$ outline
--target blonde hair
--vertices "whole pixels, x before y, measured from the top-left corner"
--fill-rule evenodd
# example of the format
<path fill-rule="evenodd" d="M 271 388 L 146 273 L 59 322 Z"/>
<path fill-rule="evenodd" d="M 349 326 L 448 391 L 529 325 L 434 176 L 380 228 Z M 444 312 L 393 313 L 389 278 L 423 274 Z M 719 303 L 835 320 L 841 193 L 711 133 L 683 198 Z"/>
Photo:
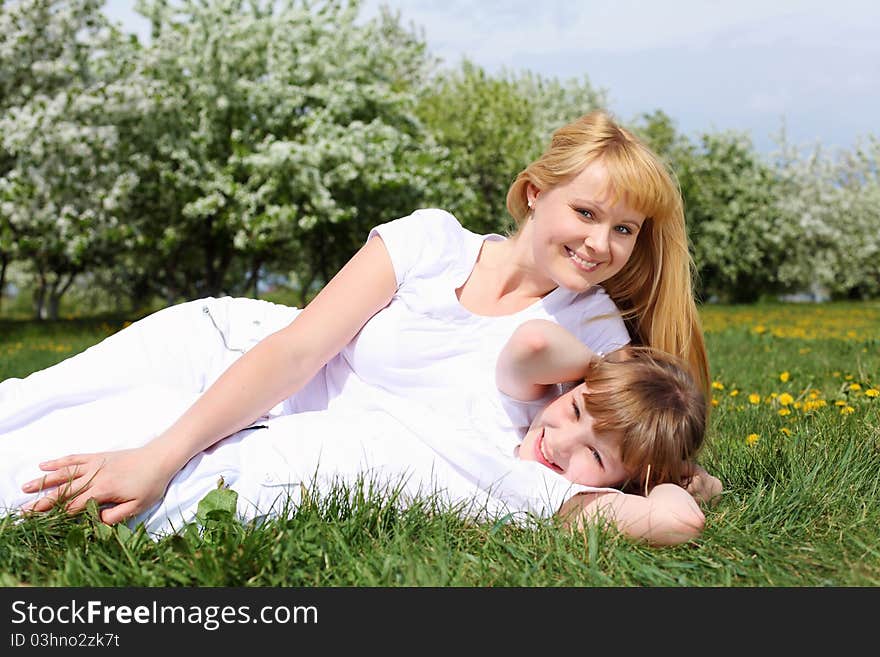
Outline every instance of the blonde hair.
<path fill-rule="evenodd" d="M 681 483 L 689 474 L 689 464 L 703 444 L 707 420 L 706 397 L 690 374 L 684 361 L 663 351 L 644 347 L 628 347 L 610 357 L 595 360 L 590 364 L 585 379 L 584 407 L 593 419 L 593 430 L 598 433 L 615 433 L 622 436 L 620 448 L 623 465 L 632 478 L 622 486 L 643 492 L 660 483 Z"/>
<path fill-rule="evenodd" d="M 621 311 L 634 342 L 660 349 L 683 359 L 687 362 L 694 377 L 708 395 L 710 382 L 708 359 L 693 290 L 694 265 L 688 247 L 682 196 L 674 176 L 655 153 L 631 133 L 617 125 L 608 113 L 598 110 L 585 115 L 555 131 L 546 151 L 517 176 L 507 193 L 507 209 L 521 227 L 528 215 L 527 189 L 529 182 L 543 191 L 571 180 L 592 162 L 600 160 L 608 171 L 615 202 L 623 196 L 626 204 L 646 216 L 629 261 L 617 274 L 601 284 Z"/>

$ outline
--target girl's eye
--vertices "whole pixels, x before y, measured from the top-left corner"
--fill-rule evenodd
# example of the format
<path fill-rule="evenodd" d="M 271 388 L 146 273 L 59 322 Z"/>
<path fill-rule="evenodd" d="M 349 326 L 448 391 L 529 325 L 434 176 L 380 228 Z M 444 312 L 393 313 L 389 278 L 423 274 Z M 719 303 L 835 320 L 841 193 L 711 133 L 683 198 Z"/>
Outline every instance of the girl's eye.
<path fill-rule="evenodd" d="M 614 230 L 623 235 L 631 235 L 632 233 L 631 229 L 626 226 L 621 225 L 614 227 Z"/>
<path fill-rule="evenodd" d="M 595 458 L 599 465 L 599 466 L 603 466 L 601 456 L 598 451 L 592 448 L 590 448 Z"/>
<path fill-rule="evenodd" d="M 585 209 L 578 209 L 577 212 L 582 215 L 585 219 L 590 219 L 591 221 L 594 217 L 592 211 Z"/>
<path fill-rule="evenodd" d="M 572 405 L 576 419 L 579 420 L 580 418 L 580 412 L 574 399 L 572 399 Z"/>

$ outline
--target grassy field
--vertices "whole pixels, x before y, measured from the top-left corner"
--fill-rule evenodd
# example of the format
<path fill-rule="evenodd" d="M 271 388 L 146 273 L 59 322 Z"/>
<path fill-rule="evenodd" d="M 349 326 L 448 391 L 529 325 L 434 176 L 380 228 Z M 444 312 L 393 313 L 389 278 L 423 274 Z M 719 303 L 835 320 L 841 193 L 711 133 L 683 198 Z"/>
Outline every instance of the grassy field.
<path fill-rule="evenodd" d="M 597 528 L 572 535 L 548 520 L 527 528 L 503 523 L 471 524 L 427 501 L 403 511 L 372 494 L 339 490 L 259 529 L 234 523 L 220 495 L 203 515 L 203 532 L 194 525 L 180 535 L 155 543 L 138 531 L 103 526 L 89 514 L 74 518 L 53 514 L 20 522 L 0 520 L 0 585 L 143 586 L 880 586 L 880 339 L 880 303 L 714 307 L 703 309 L 713 376 L 713 412 L 708 445 L 700 461 L 724 482 L 725 494 L 708 513 L 704 536 L 690 545 L 660 549 L 632 543 Z M 41 324 L 0 319 L 0 380 L 49 366 L 121 328 L 126 318 L 102 318 Z"/>

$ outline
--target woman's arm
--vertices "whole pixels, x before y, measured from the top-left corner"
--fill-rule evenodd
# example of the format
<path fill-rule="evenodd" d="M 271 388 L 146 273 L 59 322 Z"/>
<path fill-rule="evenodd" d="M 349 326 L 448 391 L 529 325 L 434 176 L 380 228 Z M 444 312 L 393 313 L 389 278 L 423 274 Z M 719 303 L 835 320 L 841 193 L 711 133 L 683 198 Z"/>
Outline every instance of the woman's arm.
<path fill-rule="evenodd" d="M 603 522 L 614 527 L 629 539 L 642 540 L 654 545 L 664 546 L 681 544 L 696 539 L 704 528 L 705 516 L 691 495 L 683 488 L 675 484 L 661 484 L 654 487 L 647 496 L 619 493 L 579 493 L 564 503 L 557 514 L 567 526 L 573 526 L 583 531 L 584 525 L 593 522 Z"/>
<path fill-rule="evenodd" d="M 526 321 L 515 330 L 500 353 L 496 366 L 496 383 L 500 391 L 516 399 L 527 401 L 537 399 L 544 395 L 550 385 L 582 378 L 590 361 L 595 357 L 595 353 L 564 327 L 549 320 L 536 319 Z"/>
<path fill-rule="evenodd" d="M 117 505 L 104 510 L 101 518 L 108 523 L 119 522 L 148 508 L 162 496 L 171 478 L 193 456 L 223 438 L 245 427 L 307 383 L 326 362 L 341 350 L 373 315 L 389 303 L 398 286 L 390 257 L 380 237 L 373 236 L 287 327 L 267 337 L 239 359 L 170 427 L 141 449 L 68 456 L 39 465 L 50 474 L 24 485 L 26 493 L 64 484 L 29 506 L 29 510 L 44 511 L 52 507 L 59 496 L 67 498 L 67 509 L 72 512 L 82 510 L 90 497 L 100 504 L 112 503 Z"/>

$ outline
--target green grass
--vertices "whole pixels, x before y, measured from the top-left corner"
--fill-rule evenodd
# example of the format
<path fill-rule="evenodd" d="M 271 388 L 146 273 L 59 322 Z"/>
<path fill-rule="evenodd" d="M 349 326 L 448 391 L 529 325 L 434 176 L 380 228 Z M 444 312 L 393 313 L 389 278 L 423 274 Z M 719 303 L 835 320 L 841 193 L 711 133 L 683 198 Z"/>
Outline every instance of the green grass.
<path fill-rule="evenodd" d="M 716 401 L 702 463 L 725 482 L 725 494 L 708 512 L 704 536 L 690 545 L 659 549 L 636 544 L 594 527 L 583 533 L 568 533 L 549 520 L 524 526 L 501 522 L 471 523 L 427 499 L 404 510 L 368 488 L 340 488 L 286 516 L 259 527 L 241 525 L 220 508 L 203 517 L 202 531 L 194 525 L 179 535 L 155 542 L 124 527 L 107 528 L 89 514 L 73 518 L 55 513 L 18 522 L 11 518 L 0 521 L 0 585 L 87 586 L 860 586 L 880 586 L 880 550 L 877 546 L 880 504 L 880 397 L 872 397 L 880 382 L 880 304 L 773 305 L 704 308 Z M 124 317 L 42 323 L 0 321 L 0 378 L 25 375 L 90 345 L 122 326 Z"/>

